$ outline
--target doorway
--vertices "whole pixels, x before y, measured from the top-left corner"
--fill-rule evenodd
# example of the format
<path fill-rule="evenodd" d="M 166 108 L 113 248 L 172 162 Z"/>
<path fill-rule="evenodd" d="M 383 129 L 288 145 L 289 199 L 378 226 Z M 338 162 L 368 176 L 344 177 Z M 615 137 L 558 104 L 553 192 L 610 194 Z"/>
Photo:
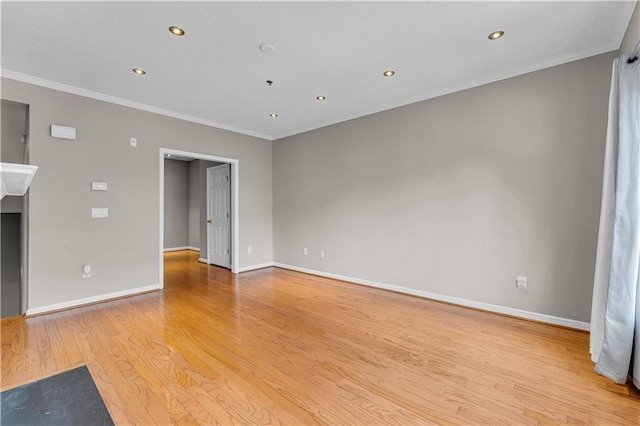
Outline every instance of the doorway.
<path fill-rule="evenodd" d="M 206 162 L 213 162 L 227 168 L 227 174 L 229 182 L 227 202 L 226 209 L 220 210 L 225 218 L 228 211 L 228 243 L 224 250 L 229 250 L 225 268 L 230 268 L 232 273 L 238 273 L 239 265 L 239 179 L 239 160 L 230 158 L 164 148 L 159 148 L 159 155 L 159 229 L 159 286 L 164 287 L 164 253 L 165 213 L 164 209 L 165 201 L 165 158 L 177 158 L 188 161 L 199 160 Z M 201 251 L 200 260 L 206 263 L 215 264 L 211 259 L 209 224 L 206 224 L 206 235 L 207 245 L 206 250 Z M 208 203 L 204 203 L 206 207 L 202 215 L 211 220 L 207 213 L 209 208 Z"/>

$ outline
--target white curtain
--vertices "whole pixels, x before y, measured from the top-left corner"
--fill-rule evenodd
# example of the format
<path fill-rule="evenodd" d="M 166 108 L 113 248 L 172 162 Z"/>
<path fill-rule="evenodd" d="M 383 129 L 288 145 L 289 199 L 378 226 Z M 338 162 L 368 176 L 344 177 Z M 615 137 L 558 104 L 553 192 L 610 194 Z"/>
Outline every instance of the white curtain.
<path fill-rule="evenodd" d="M 597 253 L 591 324 L 591 349 L 592 359 L 596 364 L 596 371 L 618 383 L 625 383 L 631 371 L 635 386 L 640 388 L 640 290 L 638 286 L 640 267 L 640 59 L 630 64 L 626 62 L 630 55 L 624 55 L 614 61 L 609 106 L 609 118 L 605 154 L 602 203 Z"/>

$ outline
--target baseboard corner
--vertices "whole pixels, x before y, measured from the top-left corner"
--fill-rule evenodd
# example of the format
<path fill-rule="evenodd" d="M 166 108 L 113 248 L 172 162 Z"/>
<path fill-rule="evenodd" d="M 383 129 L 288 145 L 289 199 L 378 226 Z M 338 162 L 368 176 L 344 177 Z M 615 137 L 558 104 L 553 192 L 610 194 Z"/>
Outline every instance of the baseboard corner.
<path fill-rule="evenodd" d="M 262 269 L 274 266 L 274 262 L 266 262 L 266 263 L 251 265 L 246 266 L 238 268 L 238 273 L 246 272 L 255 270 L 260 269 Z"/>

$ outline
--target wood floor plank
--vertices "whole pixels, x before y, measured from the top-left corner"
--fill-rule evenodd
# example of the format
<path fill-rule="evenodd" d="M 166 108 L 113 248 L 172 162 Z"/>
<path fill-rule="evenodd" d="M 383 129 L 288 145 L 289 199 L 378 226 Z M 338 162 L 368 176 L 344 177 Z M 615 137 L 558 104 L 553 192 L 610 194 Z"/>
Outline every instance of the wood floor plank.
<path fill-rule="evenodd" d="M 43 323 L 44 329 L 48 337 L 52 355 L 57 371 L 68 369 L 71 365 L 66 348 L 73 345 L 65 343 L 61 337 L 58 327 L 58 323 L 62 322 L 61 318 L 57 318 Z"/>
<path fill-rule="evenodd" d="M 187 251 L 165 254 L 165 289 L 161 291 L 32 318 L 13 317 L 1 320 L 1 386 L 3 390 L 86 363 L 116 424 L 212 424 L 235 425 L 262 424 L 310 425 L 315 424 L 375 425 L 476 424 L 640 424 L 640 392 L 631 385 L 616 385 L 594 372 L 589 353 L 588 333 L 531 322 L 276 268 L 231 275 L 227 270 L 199 263 L 197 254 Z"/>
<path fill-rule="evenodd" d="M 129 425 L 136 424 L 135 421 L 134 413 L 128 413 L 127 407 L 122 400 L 121 394 L 118 391 L 107 374 L 104 370 L 99 362 L 95 361 L 90 361 L 87 366 L 93 378 L 96 383 L 100 393 L 115 424 L 120 425 Z"/>
<path fill-rule="evenodd" d="M 2 373 L 2 377 L 1 381 L 3 386 L 8 383 L 19 381 L 24 377 L 25 359 L 24 353 L 21 349 L 24 343 L 23 329 L 20 322 L 16 319 L 15 321 L 7 320 L 7 326 L 3 328 L 0 338 L 1 342 L 1 362 L 0 366 Z"/>
<path fill-rule="evenodd" d="M 34 324 L 34 328 L 39 356 L 40 362 L 40 370 L 43 375 L 52 375 L 56 370 L 54 356 L 51 345 L 51 341 L 46 328 L 46 317 L 35 318 Z"/>

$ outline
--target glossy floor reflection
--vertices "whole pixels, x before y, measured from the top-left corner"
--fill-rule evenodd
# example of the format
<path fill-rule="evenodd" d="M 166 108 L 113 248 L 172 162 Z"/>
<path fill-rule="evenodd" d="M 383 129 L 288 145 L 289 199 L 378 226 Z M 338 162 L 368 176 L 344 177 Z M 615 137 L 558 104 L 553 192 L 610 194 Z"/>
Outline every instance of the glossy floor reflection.
<path fill-rule="evenodd" d="M 165 255 L 165 290 L 28 319 L 17 317 L 2 320 L 2 390 L 86 363 L 116 424 L 399 424 L 554 423 L 636 424 L 640 414 L 640 396 L 632 387 L 615 385 L 595 373 L 588 355 L 588 333 L 539 324 L 275 268 L 269 268 L 234 276 L 227 270 L 198 263 L 196 252 L 171 252 Z"/>

